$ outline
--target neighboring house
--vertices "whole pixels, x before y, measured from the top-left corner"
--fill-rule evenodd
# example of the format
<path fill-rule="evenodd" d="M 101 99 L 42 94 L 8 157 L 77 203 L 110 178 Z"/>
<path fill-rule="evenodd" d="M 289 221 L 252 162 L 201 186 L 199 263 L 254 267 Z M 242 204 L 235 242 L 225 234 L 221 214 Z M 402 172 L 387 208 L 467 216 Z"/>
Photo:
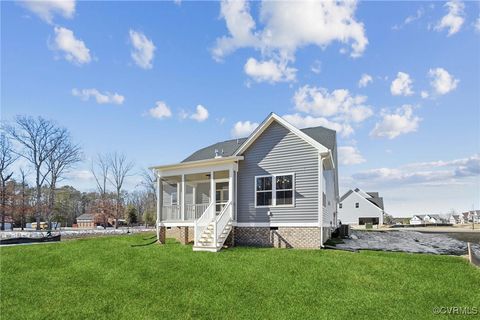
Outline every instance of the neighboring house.
<path fill-rule="evenodd" d="M 442 224 L 447 222 L 441 217 L 437 214 L 428 214 L 426 215 L 414 215 L 410 221 L 410 224 L 414 225 L 427 224 Z"/>
<path fill-rule="evenodd" d="M 410 224 L 415 225 L 425 224 L 425 215 L 414 215 L 410 220 Z"/>
<path fill-rule="evenodd" d="M 394 226 L 395 225 L 404 225 L 409 224 L 410 220 L 410 218 L 406 217 L 395 217 L 393 218 L 392 218 Z"/>
<path fill-rule="evenodd" d="M 451 215 L 449 218 L 449 223 L 452 224 L 461 224 L 460 219 L 461 216 L 459 215 Z"/>
<path fill-rule="evenodd" d="M 463 213 L 465 214 L 463 215 L 466 216 L 466 222 L 470 223 L 474 222 L 475 223 L 479 223 L 480 221 L 480 210 L 474 210 Z"/>
<path fill-rule="evenodd" d="M 183 244 L 194 239 L 194 250 L 219 251 L 226 241 L 237 245 L 283 247 L 320 248 L 337 226 L 338 179 L 337 162 L 336 131 L 321 127 L 308 128 L 300 130 L 272 112 L 248 138 L 230 140 L 217 143 L 197 151 L 178 164 L 151 167 L 157 177 L 157 236 L 160 243 L 164 243 L 167 231 L 176 233 Z"/>
<path fill-rule="evenodd" d="M 81 215 L 76 218 L 77 222 L 77 227 L 80 228 L 86 229 L 89 228 L 96 228 L 95 217 L 93 214 L 88 214 L 86 213 Z"/>
<path fill-rule="evenodd" d="M 340 199 L 338 213 L 340 221 L 344 224 L 364 225 L 366 223 L 378 224 L 382 225 L 383 223 L 384 209 L 383 198 L 379 196 L 378 192 L 365 192 L 357 187 L 355 190 L 350 190 L 343 195 Z"/>

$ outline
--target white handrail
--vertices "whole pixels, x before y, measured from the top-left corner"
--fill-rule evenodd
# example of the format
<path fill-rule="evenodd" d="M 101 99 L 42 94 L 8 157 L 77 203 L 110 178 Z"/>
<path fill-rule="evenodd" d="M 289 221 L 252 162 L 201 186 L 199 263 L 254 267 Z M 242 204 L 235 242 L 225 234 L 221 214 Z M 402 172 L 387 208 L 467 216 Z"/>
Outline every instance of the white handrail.
<path fill-rule="evenodd" d="M 228 202 L 220 213 L 216 218 L 215 220 L 214 235 L 214 240 L 215 246 L 218 246 L 221 241 L 219 238 L 225 229 L 225 228 L 232 217 L 232 203 L 233 202 L 229 201 Z"/>
<path fill-rule="evenodd" d="M 206 203 L 202 204 L 185 204 L 185 220 L 195 220 L 201 217 L 201 216 L 209 205 L 209 203 Z"/>
<path fill-rule="evenodd" d="M 199 245 L 199 241 L 202 233 L 213 220 L 215 216 L 215 206 L 213 202 L 210 202 L 210 203 L 201 216 L 196 220 L 195 220 L 194 224 L 195 232 L 194 230 L 195 236 L 195 246 Z"/>

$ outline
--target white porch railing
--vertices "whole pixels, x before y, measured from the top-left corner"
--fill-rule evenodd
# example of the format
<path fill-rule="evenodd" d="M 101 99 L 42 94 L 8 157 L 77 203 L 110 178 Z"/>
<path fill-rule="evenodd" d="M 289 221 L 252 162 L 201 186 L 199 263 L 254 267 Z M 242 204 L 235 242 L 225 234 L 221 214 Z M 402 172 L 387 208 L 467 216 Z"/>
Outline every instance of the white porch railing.
<path fill-rule="evenodd" d="M 215 206 L 213 202 L 211 202 L 205 210 L 203 214 L 196 221 L 195 219 L 194 227 L 195 241 L 195 245 L 199 245 L 199 241 L 202 233 L 213 220 L 214 220 L 215 216 Z"/>
<path fill-rule="evenodd" d="M 181 220 L 181 206 L 179 205 L 169 205 L 167 206 L 162 206 L 162 211 L 161 216 L 163 221 L 174 220 Z"/>
<path fill-rule="evenodd" d="M 185 220 L 195 220 L 200 218 L 205 211 L 209 205 L 209 203 L 204 203 L 206 204 L 186 204 L 185 207 Z"/>
<path fill-rule="evenodd" d="M 229 222 L 233 219 L 232 201 L 228 201 L 228 202 L 223 208 L 219 215 L 217 216 L 215 220 L 214 231 L 214 237 L 215 243 L 214 243 L 216 247 L 219 246 L 223 245 L 224 242 L 226 238 L 226 234 L 224 238 L 220 237 L 224 231 L 227 226 L 228 222 Z"/>

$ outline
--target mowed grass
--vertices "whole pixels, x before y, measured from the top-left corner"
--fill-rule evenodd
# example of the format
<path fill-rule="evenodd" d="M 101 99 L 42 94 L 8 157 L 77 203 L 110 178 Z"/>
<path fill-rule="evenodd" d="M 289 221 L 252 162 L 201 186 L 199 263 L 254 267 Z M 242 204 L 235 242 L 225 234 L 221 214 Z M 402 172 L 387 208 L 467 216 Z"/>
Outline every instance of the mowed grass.
<path fill-rule="evenodd" d="M 219 253 L 193 252 L 191 246 L 183 246 L 170 239 L 166 245 L 131 246 L 151 243 L 151 234 L 96 238 L 69 241 L 53 244 L 7 247 L 0 248 L 1 284 L 1 319 L 246 319 L 434 319 L 449 317 L 432 314 L 433 307 L 480 307 L 480 271 L 469 265 L 465 259 L 457 257 L 396 253 L 366 252 L 355 253 L 329 250 L 305 250 L 238 248 L 224 250 Z M 453 315 L 454 320 L 463 316 Z"/>

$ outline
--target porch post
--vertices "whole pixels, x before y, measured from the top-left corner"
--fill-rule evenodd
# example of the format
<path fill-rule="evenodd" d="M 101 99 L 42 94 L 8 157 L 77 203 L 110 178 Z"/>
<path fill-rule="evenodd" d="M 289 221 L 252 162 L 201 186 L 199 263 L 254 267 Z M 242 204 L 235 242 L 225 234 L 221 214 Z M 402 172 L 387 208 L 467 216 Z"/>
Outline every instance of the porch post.
<path fill-rule="evenodd" d="M 161 220 L 162 198 L 163 192 L 162 187 L 163 187 L 161 179 L 161 174 L 156 171 L 154 171 L 155 174 L 157 178 L 157 206 L 157 217 L 156 222 L 157 240 L 161 242 L 160 226 Z"/>
<path fill-rule="evenodd" d="M 216 194 L 214 176 L 214 171 L 211 171 L 210 174 L 210 193 L 211 202 L 213 202 L 214 210 L 215 213 L 216 211 L 216 205 L 215 207 L 216 199 Z"/>
<path fill-rule="evenodd" d="M 181 179 L 181 190 L 182 188 L 181 197 L 181 219 L 184 220 L 185 220 L 185 176 L 186 175 L 182 174 Z"/>
<path fill-rule="evenodd" d="M 233 173 L 233 168 L 230 168 L 229 171 L 229 201 L 231 202 L 230 213 L 232 220 L 233 218 L 233 208 L 232 206 L 234 205 L 233 198 Z"/>

